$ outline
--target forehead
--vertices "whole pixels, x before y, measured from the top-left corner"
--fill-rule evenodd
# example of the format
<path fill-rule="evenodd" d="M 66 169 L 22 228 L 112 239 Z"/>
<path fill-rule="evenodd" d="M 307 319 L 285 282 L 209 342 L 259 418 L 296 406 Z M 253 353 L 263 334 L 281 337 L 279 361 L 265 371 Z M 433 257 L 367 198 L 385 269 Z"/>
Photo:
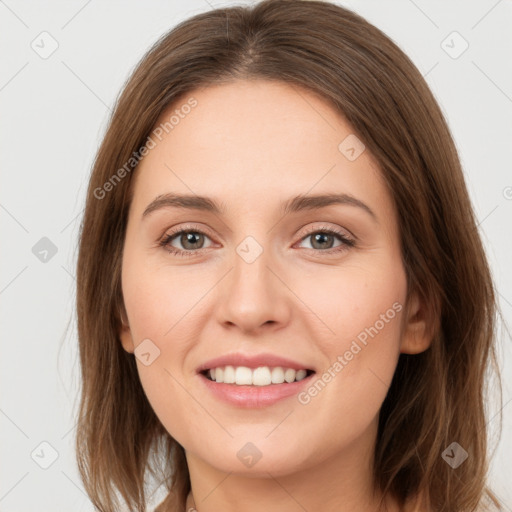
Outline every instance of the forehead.
<path fill-rule="evenodd" d="M 272 202 L 279 203 L 292 196 L 311 193 L 351 193 L 389 214 L 391 199 L 384 184 L 378 164 L 368 150 L 364 150 L 356 159 L 347 159 L 346 147 L 358 142 L 351 126 L 326 100 L 305 89 L 282 82 L 251 80 L 204 87 L 184 95 L 163 112 L 153 131 L 159 128 L 159 137 L 152 136 L 156 144 L 142 160 L 135 173 L 134 207 L 141 211 L 158 195 L 173 192 L 202 195 L 218 198 L 223 204 L 250 211 L 269 207 Z M 193 108 L 185 107 L 194 104 Z"/>
<path fill-rule="evenodd" d="M 316 152 L 320 142 L 323 152 L 330 145 L 329 153 L 337 155 L 340 138 L 353 133 L 353 131 L 340 112 L 336 112 L 327 100 L 310 91 L 296 85 L 283 82 L 257 79 L 259 80 L 238 80 L 226 84 L 203 87 L 183 96 L 164 111 L 156 125 L 163 125 L 172 117 L 174 123 L 169 132 L 169 146 L 175 148 L 185 141 L 194 142 L 197 152 L 221 151 L 233 156 L 246 155 L 255 147 L 265 151 L 252 156 L 252 160 L 279 159 L 285 153 L 288 160 L 298 161 L 310 152 L 315 159 L 320 156 Z M 187 114 L 177 117 L 185 108 L 192 97 L 197 105 Z"/>

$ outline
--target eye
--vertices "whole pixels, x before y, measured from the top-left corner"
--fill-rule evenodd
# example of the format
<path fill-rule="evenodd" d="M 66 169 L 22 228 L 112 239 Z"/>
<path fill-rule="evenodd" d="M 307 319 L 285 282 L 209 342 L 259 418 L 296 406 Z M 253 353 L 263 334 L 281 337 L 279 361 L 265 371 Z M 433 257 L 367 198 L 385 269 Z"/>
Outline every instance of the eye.
<path fill-rule="evenodd" d="M 163 247 L 170 253 L 179 256 L 192 256 L 205 247 L 202 247 L 205 237 L 208 238 L 207 234 L 200 230 L 193 227 L 189 229 L 179 229 L 166 234 L 159 244 Z M 180 243 L 183 249 L 177 248 L 171 244 L 174 242 Z"/>
<path fill-rule="evenodd" d="M 326 227 L 322 227 L 320 228 L 315 228 L 310 230 L 308 234 L 301 239 L 301 242 L 308 239 L 311 239 L 312 250 L 319 249 L 315 252 L 337 253 L 346 250 L 350 247 L 355 246 L 355 241 L 344 233 L 335 229 Z M 338 239 L 340 243 L 337 247 L 333 247 L 334 239 Z"/>
<path fill-rule="evenodd" d="M 170 253 L 180 257 L 186 257 L 193 256 L 204 249 L 210 247 L 204 247 L 205 238 L 210 239 L 208 235 L 203 231 L 193 226 L 187 226 L 174 230 L 165 235 L 158 244 L 163 247 Z M 312 241 L 312 247 L 307 249 L 316 252 L 323 252 L 328 254 L 337 253 L 346 250 L 351 247 L 355 246 L 355 240 L 346 236 L 343 232 L 327 227 L 319 227 L 321 228 L 312 229 L 299 241 L 302 242 L 310 238 Z M 336 239 L 341 243 L 333 248 L 333 244 Z M 173 246 L 174 242 L 180 244 L 182 248 Z"/>

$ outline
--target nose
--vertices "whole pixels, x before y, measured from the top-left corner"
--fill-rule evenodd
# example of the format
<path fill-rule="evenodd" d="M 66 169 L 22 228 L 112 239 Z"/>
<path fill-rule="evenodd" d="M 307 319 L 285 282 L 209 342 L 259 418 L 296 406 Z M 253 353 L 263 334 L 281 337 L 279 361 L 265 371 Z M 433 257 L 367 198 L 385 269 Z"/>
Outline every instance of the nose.
<path fill-rule="evenodd" d="M 255 260 L 251 262 L 236 254 L 233 259 L 233 265 L 221 284 L 218 288 L 216 313 L 218 321 L 226 327 L 231 329 L 235 326 L 246 334 L 258 332 L 263 329 L 279 329 L 288 324 L 291 316 L 292 299 L 293 295 L 286 285 L 286 276 L 280 275 L 282 273 L 278 264 L 268 256 L 267 251 L 263 251 Z"/>

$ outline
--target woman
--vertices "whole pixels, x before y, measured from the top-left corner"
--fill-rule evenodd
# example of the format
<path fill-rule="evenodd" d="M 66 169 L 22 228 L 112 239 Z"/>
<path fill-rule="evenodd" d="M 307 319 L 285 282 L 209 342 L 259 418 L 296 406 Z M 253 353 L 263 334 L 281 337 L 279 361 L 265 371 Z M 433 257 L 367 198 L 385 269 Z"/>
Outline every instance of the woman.
<path fill-rule="evenodd" d="M 168 494 L 157 511 L 214 510 L 458 511 L 499 509 L 499 501 L 486 486 L 487 453 L 484 397 L 486 369 L 495 364 L 494 339 L 495 292 L 454 144 L 441 112 L 420 72 L 388 37 L 353 12 L 327 2 L 271 0 L 249 7 L 217 9 L 184 21 L 156 43 L 139 64 L 121 94 L 93 167 L 81 233 L 77 283 L 78 325 L 83 386 L 77 440 L 78 465 L 87 491 L 98 510 L 117 511 L 119 495 L 133 510 L 147 510 L 146 468 L 165 483 Z"/>

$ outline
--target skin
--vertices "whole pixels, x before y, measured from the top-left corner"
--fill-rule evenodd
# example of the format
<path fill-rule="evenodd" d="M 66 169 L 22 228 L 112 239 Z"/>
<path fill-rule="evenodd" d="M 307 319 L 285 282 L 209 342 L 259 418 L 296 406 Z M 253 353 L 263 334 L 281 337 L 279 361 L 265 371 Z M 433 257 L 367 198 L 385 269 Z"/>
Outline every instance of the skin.
<path fill-rule="evenodd" d="M 199 512 L 279 510 L 283 512 L 318 510 L 344 512 L 376 509 L 378 494 L 373 495 L 371 474 L 378 415 L 401 352 L 415 354 L 429 347 L 423 306 L 414 295 L 408 298 L 410 309 L 406 315 L 406 278 L 401 259 L 399 231 L 395 207 L 376 162 L 367 149 L 355 161 L 349 161 L 337 147 L 353 131 L 347 121 L 322 99 L 305 90 L 279 82 L 255 80 L 212 86 L 192 92 L 199 104 L 144 157 L 136 172 L 123 255 L 122 286 L 127 316 L 119 336 L 125 350 L 131 353 L 145 339 L 151 339 L 161 353 L 148 367 L 136 359 L 141 382 L 154 411 L 170 434 L 185 448 L 195 503 Z M 223 403 L 206 390 L 195 369 L 208 359 L 236 351 L 251 353 L 269 352 L 307 363 L 320 375 L 348 350 L 359 333 L 371 326 L 396 302 L 405 307 L 305 406 L 292 396 L 264 409 L 246 409 Z M 349 205 L 331 205 L 318 210 L 291 213 L 283 217 L 279 209 L 282 202 L 297 194 L 350 193 L 374 210 L 378 222 L 361 208 Z M 142 218 L 145 208 L 159 195 L 171 192 L 210 196 L 226 208 L 225 215 L 177 208 L 161 208 Z M 175 236 L 173 248 L 197 252 L 191 257 L 174 256 L 157 243 L 173 228 L 191 223 L 207 235 L 187 247 L 185 237 Z M 313 234 L 325 228 L 335 228 L 356 240 L 356 245 L 328 255 L 326 251 L 342 244 L 335 236 L 316 246 Z M 249 265 L 235 250 L 249 234 L 260 244 L 263 253 Z M 261 459 L 250 468 L 241 463 L 236 453 L 249 441 L 262 453 Z M 161 116 L 166 119 L 186 98 Z M 388 501 L 389 510 L 396 510 L 396 503 Z"/>

